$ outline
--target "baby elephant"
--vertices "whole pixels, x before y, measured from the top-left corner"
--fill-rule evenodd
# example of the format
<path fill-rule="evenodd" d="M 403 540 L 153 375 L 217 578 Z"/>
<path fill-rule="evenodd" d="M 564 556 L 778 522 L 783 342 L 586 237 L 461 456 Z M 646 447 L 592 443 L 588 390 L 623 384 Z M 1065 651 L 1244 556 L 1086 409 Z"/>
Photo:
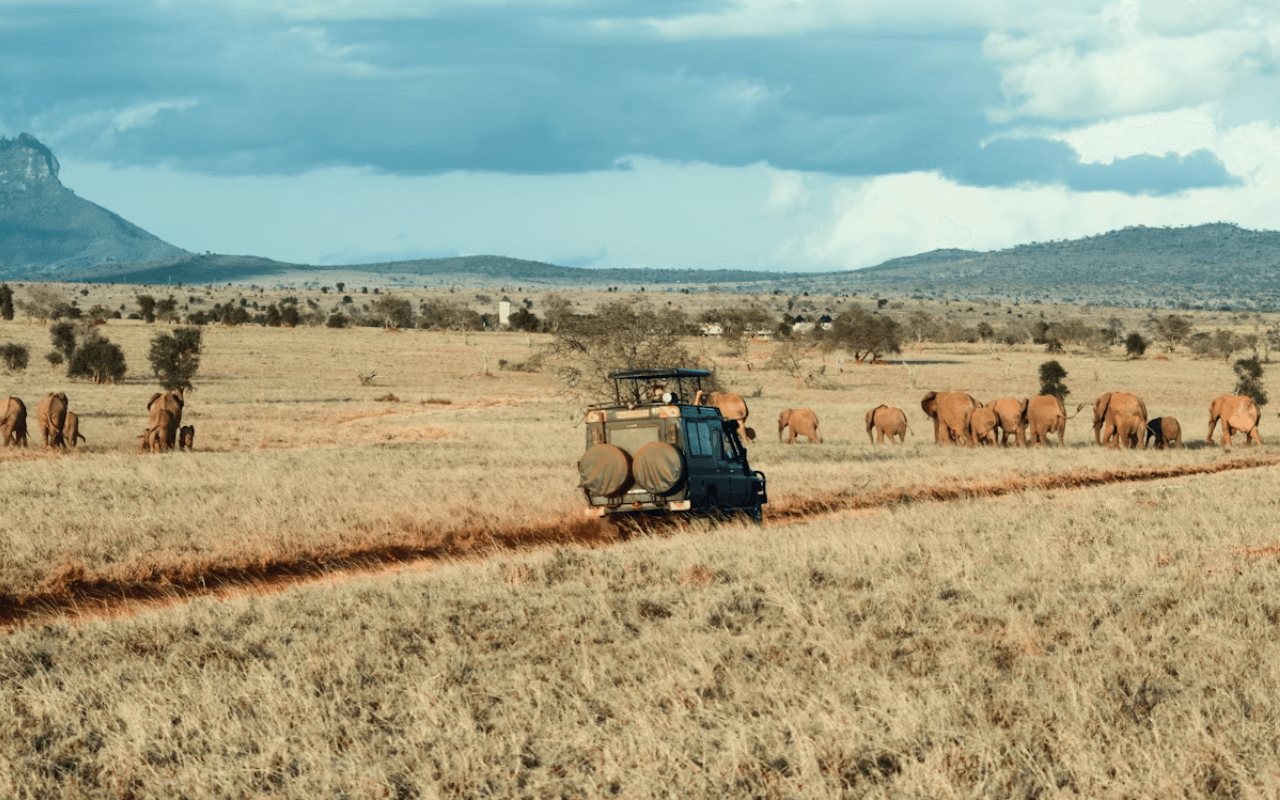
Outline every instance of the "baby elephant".
<path fill-rule="evenodd" d="M 867 433 L 871 442 L 876 443 L 876 434 L 880 443 L 884 443 L 886 436 L 891 444 L 895 442 L 895 436 L 898 437 L 898 443 L 905 444 L 905 436 L 909 429 L 905 414 L 901 409 L 881 405 L 868 411 L 865 416 Z"/>
<path fill-rule="evenodd" d="M 193 450 L 194 446 L 194 426 L 190 425 L 185 425 L 180 428 L 178 439 L 179 450 Z"/>
<path fill-rule="evenodd" d="M 1154 436 L 1156 449 L 1165 449 L 1167 442 L 1170 447 L 1176 445 L 1179 449 L 1183 448 L 1179 423 L 1175 418 L 1167 416 L 1150 420 L 1147 425 L 1146 436 L 1144 444 L 1149 444 Z"/>
<path fill-rule="evenodd" d="M 990 444 L 996 447 L 999 443 L 1000 419 L 995 407 L 987 406 L 973 410 L 970 423 L 973 440 L 979 444 Z"/>
<path fill-rule="evenodd" d="M 822 437 L 818 430 L 818 421 L 815 413 L 808 409 L 785 409 L 779 416 L 778 425 L 779 441 L 782 442 L 783 430 L 789 428 L 788 444 L 795 444 L 797 435 L 805 436 L 810 443 L 822 443 Z"/>
<path fill-rule="evenodd" d="M 84 441 L 88 441 L 79 431 L 78 415 L 74 412 L 67 411 L 62 431 L 65 444 L 69 447 L 76 447 L 77 440 Z"/>

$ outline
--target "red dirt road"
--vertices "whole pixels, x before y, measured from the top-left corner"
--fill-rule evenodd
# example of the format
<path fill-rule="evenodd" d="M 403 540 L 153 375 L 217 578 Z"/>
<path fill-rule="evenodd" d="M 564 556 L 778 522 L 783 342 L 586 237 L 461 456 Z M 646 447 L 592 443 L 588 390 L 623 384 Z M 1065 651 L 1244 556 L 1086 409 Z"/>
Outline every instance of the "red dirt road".
<path fill-rule="evenodd" d="M 243 595 L 276 593 L 298 585 L 339 581 L 403 569 L 425 569 L 442 562 L 481 559 L 500 553 L 543 547 L 612 545 L 619 541 L 617 532 L 591 519 L 566 518 L 550 522 L 501 530 L 456 530 L 441 538 L 450 545 L 430 547 L 386 547 L 354 551 L 318 553 L 310 557 L 285 561 L 211 566 L 196 573 L 189 567 L 153 573 L 147 580 L 127 581 L 109 580 L 84 574 L 82 570 L 70 569 L 48 576 L 38 591 L 24 595 L 0 594 L 0 631 L 59 618 L 76 620 L 128 615 L 201 597 L 229 598 Z M 767 507 L 765 525 L 795 522 L 850 511 L 877 509 L 918 502 L 942 502 L 997 497 L 1020 492 L 1087 488 L 1112 484 L 1172 479 L 1280 465 L 1280 458 L 1252 457 L 1199 465 L 1139 470 L 1081 470 L 1057 475 L 898 489 L 868 494 L 850 492 L 797 502 L 778 501 Z"/>

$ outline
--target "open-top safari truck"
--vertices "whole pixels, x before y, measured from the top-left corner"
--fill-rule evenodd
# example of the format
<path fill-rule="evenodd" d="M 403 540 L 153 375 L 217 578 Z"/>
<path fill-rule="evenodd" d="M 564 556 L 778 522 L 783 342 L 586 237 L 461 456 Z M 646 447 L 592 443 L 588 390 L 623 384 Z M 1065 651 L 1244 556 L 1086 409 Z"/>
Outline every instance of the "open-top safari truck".
<path fill-rule="evenodd" d="M 744 514 L 759 522 L 767 499 L 765 475 L 751 469 L 735 422 L 725 420 L 717 407 L 693 404 L 709 371 L 688 369 L 651 369 L 611 372 L 608 377 L 615 383 L 612 401 L 590 406 L 586 414 L 586 449 L 578 465 L 589 517 L 628 514 L 658 515 L 674 512 Z"/>

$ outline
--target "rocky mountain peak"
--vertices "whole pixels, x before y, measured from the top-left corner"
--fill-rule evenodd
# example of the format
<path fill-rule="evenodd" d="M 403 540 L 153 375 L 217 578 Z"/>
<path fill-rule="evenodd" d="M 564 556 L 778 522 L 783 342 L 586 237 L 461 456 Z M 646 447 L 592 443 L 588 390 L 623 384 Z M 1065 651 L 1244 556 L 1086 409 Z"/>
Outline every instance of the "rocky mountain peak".
<path fill-rule="evenodd" d="M 0 189 L 17 190 L 24 190 L 48 183 L 60 184 L 58 177 L 60 166 L 58 161 L 50 149 L 29 133 L 21 133 L 15 138 L 0 137 Z"/>

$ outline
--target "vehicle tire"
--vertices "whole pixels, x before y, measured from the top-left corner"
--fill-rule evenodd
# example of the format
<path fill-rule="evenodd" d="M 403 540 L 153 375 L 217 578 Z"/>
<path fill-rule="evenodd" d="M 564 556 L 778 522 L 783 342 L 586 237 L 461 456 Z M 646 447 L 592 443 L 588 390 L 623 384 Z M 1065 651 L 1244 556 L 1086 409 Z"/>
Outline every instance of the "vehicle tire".
<path fill-rule="evenodd" d="M 665 494 L 676 488 L 680 483 L 684 475 L 683 463 L 680 452 L 671 445 L 664 442 L 651 442 L 646 444 L 637 452 L 632 467 L 632 474 L 638 485 L 655 494 Z"/>
<path fill-rule="evenodd" d="M 627 453 L 614 445 L 604 444 L 596 444 L 589 448 L 579 460 L 578 465 L 582 486 L 592 494 L 609 497 L 619 495 L 628 484 L 631 472 L 631 460 Z"/>

